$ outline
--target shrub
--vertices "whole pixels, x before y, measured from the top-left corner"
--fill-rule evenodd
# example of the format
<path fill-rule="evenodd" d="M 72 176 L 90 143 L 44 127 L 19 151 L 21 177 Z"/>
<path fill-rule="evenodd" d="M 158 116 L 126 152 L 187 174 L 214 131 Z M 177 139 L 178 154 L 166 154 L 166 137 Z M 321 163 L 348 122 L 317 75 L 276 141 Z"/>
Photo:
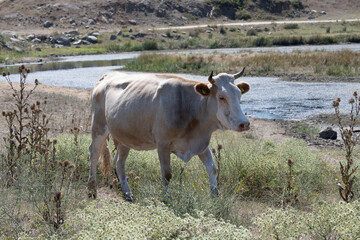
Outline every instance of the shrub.
<path fill-rule="evenodd" d="M 269 46 L 271 45 L 271 41 L 267 38 L 262 36 L 263 37 L 259 37 L 254 40 L 254 46 L 259 47 L 265 46 Z"/>
<path fill-rule="evenodd" d="M 354 240 L 360 238 L 359 223 L 360 225 L 360 203 L 356 201 L 350 204 L 341 202 L 339 203 L 328 203 L 320 202 L 313 207 L 311 212 L 301 212 L 292 208 L 288 208 L 284 210 L 271 210 L 260 217 L 256 218 L 254 222 L 260 233 L 262 239 L 344 239 Z"/>
<path fill-rule="evenodd" d="M 231 224 L 217 220 L 212 216 L 205 216 L 203 212 L 198 212 L 198 219 L 185 214 L 184 219 L 177 216 L 168 208 L 164 204 L 157 201 L 148 201 L 145 206 L 138 205 L 116 200 L 108 200 L 106 201 L 92 201 L 85 209 L 77 211 L 69 217 L 70 221 L 56 236 L 65 236 L 75 239 L 136 239 L 191 239 L 198 236 L 207 239 L 249 239 L 251 235 L 249 231 L 241 226 L 237 227 Z"/>
<path fill-rule="evenodd" d="M 303 6 L 302 0 L 294 0 L 292 3 L 293 7 L 296 9 L 304 9 L 304 4 Z"/>
<path fill-rule="evenodd" d="M 211 3 L 220 8 L 228 8 L 239 9 L 244 7 L 246 2 L 246 0 L 210 0 Z"/>
<path fill-rule="evenodd" d="M 289 24 L 285 24 L 283 28 L 288 30 L 293 29 L 298 29 L 299 27 L 299 25 L 295 23 L 291 23 Z"/>
<path fill-rule="evenodd" d="M 251 19 L 251 15 L 247 10 L 243 9 L 239 10 L 237 10 L 235 14 L 235 18 L 238 19 L 246 20 Z"/>
<path fill-rule="evenodd" d="M 148 40 L 144 42 L 143 45 L 143 49 L 146 50 L 158 50 L 158 46 L 156 41 L 154 40 Z"/>
<path fill-rule="evenodd" d="M 257 32 L 255 28 L 254 30 L 253 28 L 249 30 L 248 30 L 246 34 L 248 36 L 257 36 Z"/>

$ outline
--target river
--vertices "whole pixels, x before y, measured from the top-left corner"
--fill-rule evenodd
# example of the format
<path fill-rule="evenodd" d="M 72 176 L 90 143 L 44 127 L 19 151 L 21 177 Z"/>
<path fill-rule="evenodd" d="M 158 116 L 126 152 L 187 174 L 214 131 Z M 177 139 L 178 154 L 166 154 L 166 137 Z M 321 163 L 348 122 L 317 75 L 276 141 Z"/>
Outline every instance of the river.
<path fill-rule="evenodd" d="M 251 91 L 243 96 L 242 101 L 242 106 L 245 113 L 251 116 L 259 118 L 278 119 L 286 119 L 301 120 L 320 113 L 333 113 L 332 101 L 339 97 L 347 101 L 355 90 L 360 90 L 360 83 L 305 83 L 281 81 L 277 78 L 261 77 L 243 77 L 240 81 L 248 81 L 251 85 Z M 120 54 L 108 54 L 65 57 L 55 62 L 30 64 L 32 72 L 29 76 L 29 82 L 31 82 L 36 78 L 43 84 L 49 85 L 91 89 L 99 79 L 103 73 L 114 70 L 121 71 L 121 66 L 125 63 L 126 59 L 130 59 L 139 56 L 140 53 L 122 53 Z M 204 50 L 176 51 L 183 53 L 206 52 L 215 52 L 230 53 L 244 51 L 244 49 L 217 49 L 211 50 L 208 49 Z M 345 49 L 360 50 L 360 44 L 350 44 L 347 45 L 315 46 L 319 49 L 325 48 L 338 49 L 336 50 Z M 251 51 L 296 51 L 306 46 L 293 47 L 269 48 L 252 48 Z M 203 76 L 184 74 L 177 74 L 192 79 L 202 81 L 207 81 L 207 76 Z M 2 69 L 0 71 L 7 71 L 16 72 L 17 65 L 12 65 Z M 306 50 L 315 50 L 314 46 L 307 46 Z M 175 51 L 160 52 L 166 54 L 173 54 Z M 12 76 L 13 81 L 17 80 L 18 76 Z M 135 72 L 127 72 L 131 75 Z"/>

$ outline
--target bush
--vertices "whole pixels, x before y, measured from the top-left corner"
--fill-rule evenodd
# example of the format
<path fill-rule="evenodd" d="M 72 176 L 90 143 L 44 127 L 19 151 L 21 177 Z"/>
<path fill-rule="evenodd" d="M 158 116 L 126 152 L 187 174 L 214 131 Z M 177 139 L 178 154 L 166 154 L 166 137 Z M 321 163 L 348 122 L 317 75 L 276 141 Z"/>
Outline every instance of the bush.
<path fill-rule="evenodd" d="M 272 43 L 271 42 L 268 38 L 261 36 L 263 37 L 259 37 L 254 40 L 254 46 L 259 47 L 267 46 L 271 46 Z"/>
<path fill-rule="evenodd" d="M 294 0 L 292 3 L 293 7 L 296 9 L 304 9 L 304 4 L 303 6 L 302 0 Z"/>
<path fill-rule="evenodd" d="M 230 8 L 239 9 L 244 7 L 246 2 L 246 0 L 210 0 L 211 3 L 220 8 Z"/>
<path fill-rule="evenodd" d="M 238 19 L 246 20 L 251 19 L 251 15 L 247 10 L 243 9 L 241 10 L 237 10 L 235 14 L 235 18 Z"/>
<path fill-rule="evenodd" d="M 255 28 L 254 30 L 253 28 L 249 30 L 248 30 L 246 34 L 248 36 L 257 36 L 257 32 Z"/>
<path fill-rule="evenodd" d="M 299 25 L 295 23 L 289 23 L 291 24 L 286 24 L 284 25 L 284 29 L 290 30 L 291 29 L 298 29 L 299 27 Z"/>
<path fill-rule="evenodd" d="M 292 208 L 288 208 L 284 210 L 270 210 L 262 216 L 257 218 L 254 222 L 261 234 L 261 239 L 343 239 L 354 240 L 360 238 L 360 233 L 359 229 L 360 221 L 360 203 L 356 201 L 350 204 L 341 202 L 342 203 L 326 203 L 320 202 L 314 206 L 311 212 L 301 212 Z"/>
<path fill-rule="evenodd" d="M 198 212 L 199 217 L 195 218 L 187 215 L 183 218 L 178 217 L 167 207 L 163 203 L 148 200 L 146 206 L 141 206 L 137 204 L 130 204 L 121 200 L 109 200 L 105 201 L 92 201 L 85 209 L 77 211 L 69 216 L 69 222 L 61 232 L 57 233 L 55 238 L 62 238 L 85 239 L 192 239 L 200 236 L 205 239 L 250 239 L 250 231 L 242 227 L 237 227 L 226 222 L 217 220 L 212 216 L 205 216 L 203 212 Z"/>
<path fill-rule="evenodd" d="M 148 40 L 144 42 L 143 45 L 143 49 L 146 50 L 158 50 L 158 46 L 156 41 L 154 40 Z"/>

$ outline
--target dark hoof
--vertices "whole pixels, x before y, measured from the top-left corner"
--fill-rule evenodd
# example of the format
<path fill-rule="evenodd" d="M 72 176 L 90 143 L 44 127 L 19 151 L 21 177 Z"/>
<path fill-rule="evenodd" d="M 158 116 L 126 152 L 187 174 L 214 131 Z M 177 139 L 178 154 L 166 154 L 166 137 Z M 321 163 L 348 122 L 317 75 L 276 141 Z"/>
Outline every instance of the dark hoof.
<path fill-rule="evenodd" d="M 128 202 L 134 202 L 133 198 L 131 194 L 132 193 L 125 192 L 127 193 L 122 193 L 124 200 Z"/>
<path fill-rule="evenodd" d="M 220 195 L 219 191 L 217 187 L 211 187 L 211 189 L 210 189 L 213 196 L 219 196 Z"/>
<path fill-rule="evenodd" d="M 97 194 L 95 190 L 95 192 L 93 191 L 89 191 L 88 194 L 88 198 L 95 199 L 97 198 Z"/>

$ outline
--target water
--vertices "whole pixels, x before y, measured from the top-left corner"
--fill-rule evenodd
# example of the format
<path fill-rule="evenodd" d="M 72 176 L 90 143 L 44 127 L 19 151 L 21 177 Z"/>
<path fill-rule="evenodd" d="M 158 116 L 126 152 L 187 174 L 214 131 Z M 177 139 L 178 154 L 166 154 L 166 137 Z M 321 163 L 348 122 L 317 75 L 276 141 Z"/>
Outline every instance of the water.
<path fill-rule="evenodd" d="M 244 95 L 242 101 L 242 107 L 245 113 L 251 116 L 259 118 L 276 119 L 305 119 L 311 116 L 323 113 L 333 113 L 332 101 L 340 96 L 346 103 L 355 89 L 360 92 L 360 83 L 305 83 L 281 81 L 276 78 L 262 77 L 243 77 L 240 81 L 246 81 L 251 84 L 251 88 L 250 92 Z M 123 53 L 121 54 L 98 55 L 82 56 L 75 56 L 63 58 L 57 62 L 41 63 L 26 65 L 31 68 L 32 73 L 29 76 L 28 82 L 32 82 L 35 78 L 39 79 L 40 83 L 48 85 L 91 89 L 104 73 L 111 71 L 121 71 L 122 65 L 129 59 L 139 56 L 140 53 Z M 294 51 L 300 48 L 307 47 L 308 50 L 314 49 L 316 46 L 301 46 L 297 47 L 292 47 L 270 48 L 271 51 Z M 346 48 L 350 46 L 354 49 L 360 50 L 360 44 L 353 44 L 349 45 L 336 45 L 326 46 L 327 50 L 332 50 Z M 217 52 L 229 53 L 240 51 L 239 49 L 218 49 L 208 50 L 191 50 L 191 53 L 216 51 Z M 207 76 L 203 76 L 183 74 L 177 74 L 181 76 L 200 81 L 207 81 Z M 17 72 L 18 65 L 13 65 L 0 70 L 5 71 Z M 17 75 L 11 78 L 14 82 L 18 79 Z M 266 48 L 257 48 L 257 50 L 267 51 Z M 161 52 L 165 54 L 170 54 L 175 52 Z M 135 72 L 126 72 L 129 74 L 135 74 Z M 177 51 L 184 53 L 189 51 Z"/>

